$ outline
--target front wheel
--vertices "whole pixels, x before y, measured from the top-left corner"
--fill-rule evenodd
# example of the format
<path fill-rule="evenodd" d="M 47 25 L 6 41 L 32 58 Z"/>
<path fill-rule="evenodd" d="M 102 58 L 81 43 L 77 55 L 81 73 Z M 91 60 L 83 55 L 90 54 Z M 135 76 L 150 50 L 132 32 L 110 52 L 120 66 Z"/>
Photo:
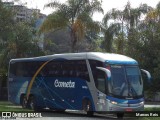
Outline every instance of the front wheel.
<path fill-rule="evenodd" d="M 83 109 L 86 113 L 87 111 L 87 116 L 93 116 L 94 113 L 92 109 L 92 105 L 90 101 L 85 99 L 83 102 Z"/>

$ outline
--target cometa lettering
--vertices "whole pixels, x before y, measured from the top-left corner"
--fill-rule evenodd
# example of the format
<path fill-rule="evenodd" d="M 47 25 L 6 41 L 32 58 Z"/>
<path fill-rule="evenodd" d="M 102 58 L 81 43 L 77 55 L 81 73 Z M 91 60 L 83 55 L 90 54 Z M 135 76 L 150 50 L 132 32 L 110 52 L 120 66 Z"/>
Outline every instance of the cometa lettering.
<path fill-rule="evenodd" d="M 61 82 L 57 80 L 59 79 L 56 79 L 54 83 L 55 87 L 60 87 L 71 88 L 75 88 L 75 82 L 72 82 L 71 80 L 68 82 Z"/>

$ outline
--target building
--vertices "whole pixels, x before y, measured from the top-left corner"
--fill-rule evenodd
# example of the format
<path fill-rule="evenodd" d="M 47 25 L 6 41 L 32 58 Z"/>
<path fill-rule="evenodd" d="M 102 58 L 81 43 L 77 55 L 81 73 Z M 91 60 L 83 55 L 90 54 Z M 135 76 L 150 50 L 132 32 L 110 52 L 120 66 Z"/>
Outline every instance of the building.
<path fill-rule="evenodd" d="M 14 6 L 14 2 L 3 2 L 3 5 L 6 7 L 10 7 Z"/>
<path fill-rule="evenodd" d="M 14 4 L 13 9 L 16 14 L 16 20 L 19 22 L 24 22 L 22 21 L 28 22 L 32 20 L 33 19 L 38 19 L 40 14 L 40 10 L 38 9 L 28 9 L 27 7 L 20 5 L 15 5 Z"/>
<path fill-rule="evenodd" d="M 11 8 L 15 13 L 15 20 L 18 22 L 28 22 L 32 20 L 33 19 L 39 19 L 39 18 L 41 14 L 39 9 L 30 9 L 23 5 L 14 5 L 14 2 L 3 2 L 4 6 L 8 8 Z"/>
<path fill-rule="evenodd" d="M 44 14 L 40 13 L 40 9 L 30 9 L 23 5 L 14 5 L 14 2 L 3 2 L 4 6 L 14 11 L 15 17 L 16 18 L 14 18 L 16 22 L 32 22 L 30 21 L 35 20 L 35 29 L 39 29 L 42 23 L 43 23 L 47 16 Z M 40 40 L 38 44 L 41 49 L 43 49 L 43 42 L 44 36 L 43 34 L 37 39 L 41 39 Z M 32 36 L 35 37 L 37 36 Z"/>

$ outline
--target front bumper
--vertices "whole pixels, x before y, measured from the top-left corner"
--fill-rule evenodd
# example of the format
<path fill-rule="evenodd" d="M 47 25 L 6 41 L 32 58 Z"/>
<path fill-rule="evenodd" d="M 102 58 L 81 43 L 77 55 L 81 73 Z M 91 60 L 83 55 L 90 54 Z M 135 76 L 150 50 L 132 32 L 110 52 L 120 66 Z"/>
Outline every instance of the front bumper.
<path fill-rule="evenodd" d="M 126 104 L 128 103 L 124 104 L 112 104 L 110 101 L 108 105 L 109 106 L 108 109 L 108 111 L 129 111 L 127 112 L 136 111 L 144 111 L 144 104 L 140 103 L 134 104 Z"/>

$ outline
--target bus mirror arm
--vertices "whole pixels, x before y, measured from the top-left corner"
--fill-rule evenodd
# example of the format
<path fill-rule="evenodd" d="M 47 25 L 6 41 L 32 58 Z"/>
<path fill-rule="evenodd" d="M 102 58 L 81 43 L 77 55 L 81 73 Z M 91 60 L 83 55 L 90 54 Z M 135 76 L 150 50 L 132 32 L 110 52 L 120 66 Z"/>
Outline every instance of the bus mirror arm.
<path fill-rule="evenodd" d="M 148 83 L 151 83 L 151 75 L 147 70 L 141 69 L 142 72 L 146 74 L 148 79 Z"/>
<path fill-rule="evenodd" d="M 96 68 L 105 72 L 106 73 L 109 80 L 111 79 L 111 74 L 110 70 L 107 69 L 103 67 L 96 67 Z"/>

